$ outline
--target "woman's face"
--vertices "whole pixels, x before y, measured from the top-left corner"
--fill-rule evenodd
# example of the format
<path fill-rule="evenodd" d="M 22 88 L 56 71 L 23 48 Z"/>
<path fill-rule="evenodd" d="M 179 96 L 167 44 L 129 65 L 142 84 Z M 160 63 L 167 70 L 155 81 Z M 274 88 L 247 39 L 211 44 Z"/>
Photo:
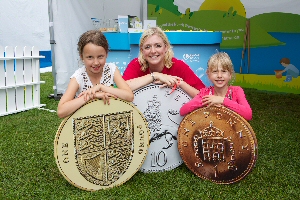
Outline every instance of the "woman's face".
<path fill-rule="evenodd" d="M 141 49 L 143 56 L 147 61 L 149 65 L 150 68 L 155 67 L 159 67 L 164 66 L 164 58 L 166 53 L 168 49 L 164 43 L 162 38 L 157 35 L 152 35 L 145 40 L 143 45 L 142 45 Z"/>

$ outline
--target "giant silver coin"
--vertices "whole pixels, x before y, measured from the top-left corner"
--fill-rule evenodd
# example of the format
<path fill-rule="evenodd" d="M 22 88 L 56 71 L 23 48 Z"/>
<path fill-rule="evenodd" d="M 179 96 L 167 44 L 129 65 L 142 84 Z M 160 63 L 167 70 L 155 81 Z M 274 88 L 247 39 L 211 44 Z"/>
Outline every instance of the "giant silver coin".
<path fill-rule="evenodd" d="M 65 179 L 75 186 L 81 189 L 91 191 L 110 188 L 118 186 L 122 184 L 128 180 L 139 170 L 145 159 L 147 152 L 150 132 L 146 121 L 142 113 L 131 103 L 118 99 L 110 99 L 110 105 L 104 104 L 102 100 L 94 100 L 90 101 L 80 108 L 74 113 L 63 120 L 57 131 L 54 142 L 54 154 L 58 168 Z"/>
<path fill-rule="evenodd" d="M 191 99 L 184 91 L 178 88 L 171 93 L 172 89 L 168 87 L 160 88 L 160 85 L 150 84 L 134 91 L 134 103 L 139 110 L 143 113 L 146 120 L 147 120 L 150 131 L 150 146 L 145 160 L 140 170 L 143 172 L 158 172 L 170 170 L 175 168 L 182 164 L 183 162 L 178 150 L 177 135 L 178 127 L 183 117 L 178 113 L 182 105 Z"/>

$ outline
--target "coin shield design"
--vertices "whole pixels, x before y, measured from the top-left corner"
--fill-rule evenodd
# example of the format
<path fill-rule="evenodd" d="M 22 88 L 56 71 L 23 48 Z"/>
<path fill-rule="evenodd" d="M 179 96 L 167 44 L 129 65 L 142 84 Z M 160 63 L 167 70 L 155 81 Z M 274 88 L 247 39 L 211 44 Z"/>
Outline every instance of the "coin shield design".
<path fill-rule="evenodd" d="M 211 107 L 200 108 L 186 115 L 180 124 L 178 131 L 178 148 L 181 156 L 187 167 L 199 177 L 220 184 L 230 184 L 241 180 L 251 171 L 254 166 L 257 159 L 257 140 L 254 131 L 248 122 L 238 114 L 225 107 L 217 107 L 213 106 Z"/>
<path fill-rule="evenodd" d="M 133 104 L 119 99 L 110 99 L 110 105 L 104 105 L 103 101 L 99 100 L 93 100 L 84 105 L 73 114 L 67 118 L 63 120 L 57 132 L 54 142 L 54 153 L 57 165 L 61 173 L 70 183 L 79 188 L 90 191 L 114 187 L 122 184 L 128 180 L 138 171 L 145 159 L 149 143 L 150 130 L 146 121 L 142 114 Z"/>
<path fill-rule="evenodd" d="M 127 168 L 129 167 L 133 152 L 134 151 L 133 146 L 132 115 L 132 111 L 128 111 L 126 112 L 121 112 L 117 113 L 76 118 L 73 119 L 73 129 L 75 141 L 74 146 L 76 152 L 75 157 L 77 166 L 79 171 L 85 179 L 95 184 L 100 185 L 107 186 L 115 182 L 125 173 Z"/>
<path fill-rule="evenodd" d="M 144 115 L 151 133 L 149 142 L 150 146 L 144 163 L 141 168 L 141 172 L 159 172 L 174 169 L 183 163 L 178 150 L 178 135 L 177 133 L 178 127 L 183 118 L 179 113 L 179 111 L 182 105 L 191 99 L 184 91 L 178 88 L 171 93 L 172 89 L 168 87 L 160 88 L 160 85 L 150 84 L 134 91 L 134 103 L 136 106 Z"/>

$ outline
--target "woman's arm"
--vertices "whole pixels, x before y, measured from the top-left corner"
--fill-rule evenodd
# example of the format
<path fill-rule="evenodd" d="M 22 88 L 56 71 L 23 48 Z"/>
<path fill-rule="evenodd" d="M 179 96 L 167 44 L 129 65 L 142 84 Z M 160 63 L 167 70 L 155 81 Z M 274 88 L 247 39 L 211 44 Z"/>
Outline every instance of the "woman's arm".
<path fill-rule="evenodd" d="M 177 63 L 174 63 L 174 68 L 175 66 L 180 69 L 180 74 L 179 76 L 189 85 L 198 90 L 199 90 L 206 87 L 201 80 L 195 73 L 188 64 L 180 60 L 178 60 Z"/>
<path fill-rule="evenodd" d="M 188 64 L 181 60 L 178 60 L 174 58 L 174 60 L 173 58 L 174 63 L 172 67 L 174 67 L 174 73 L 176 73 L 183 81 L 179 83 L 180 88 L 184 90 L 189 96 L 193 98 L 198 94 L 200 89 L 205 88 L 205 86 L 201 80 L 190 67 Z"/>
<path fill-rule="evenodd" d="M 136 90 L 140 88 L 153 82 L 153 76 L 152 78 L 151 74 L 149 74 L 139 77 L 128 80 L 126 82 L 132 91 Z"/>
<path fill-rule="evenodd" d="M 157 72 L 153 72 L 152 74 L 148 74 L 140 77 L 129 80 L 126 81 L 131 89 L 134 90 L 138 89 L 153 82 L 157 84 L 162 84 L 161 88 L 162 87 L 168 86 L 170 87 L 174 86 L 176 84 L 180 83 L 182 79 L 179 77 L 161 73 Z M 186 86 L 186 88 L 189 88 L 190 93 L 193 94 L 191 91 L 193 91 L 192 88 L 194 88 L 188 85 L 185 85 L 187 83 L 181 83 Z M 198 91 L 194 91 L 196 93 L 198 93 Z"/>
<path fill-rule="evenodd" d="M 145 73 L 141 71 L 141 67 L 137 58 L 135 58 L 128 64 L 123 74 L 123 78 L 126 82 L 132 91 L 149 84 L 153 82 L 153 78 L 150 73 L 146 75 Z"/>
<path fill-rule="evenodd" d="M 141 71 L 141 67 L 139 63 L 137 58 L 134 58 L 128 65 L 124 72 L 123 77 L 126 81 L 130 88 L 134 91 L 153 82 L 157 84 L 162 84 L 162 87 L 167 86 L 167 85 L 171 87 L 175 84 L 177 84 L 178 80 L 182 80 L 182 78 L 158 72 L 154 72 L 149 74 L 145 74 L 147 73 Z M 176 66 L 175 67 L 179 68 L 182 66 Z M 183 73 L 178 73 L 181 74 Z"/>
<path fill-rule="evenodd" d="M 243 117 L 247 120 L 251 120 L 252 118 L 252 110 L 247 100 L 244 92 L 242 88 L 238 86 L 237 85 L 234 91 L 233 90 L 233 95 L 237 95 L 236 96 L 237 101 L 234 101 L 227 98 L 224 99 L 223 105 L 234 111 Z"/>
<path fill-rule="evenodd" d="M 61 98 L 57 109 L 57 115 L 61 118 L 67 117 L 69 115 L 73 113 L 83 105 L 86 103 L 83 96 L 79 98 L 74 98 L 79 87 L 79 86 L 75 78 L 71 78 L 68 87 L 66 91 Z"/>

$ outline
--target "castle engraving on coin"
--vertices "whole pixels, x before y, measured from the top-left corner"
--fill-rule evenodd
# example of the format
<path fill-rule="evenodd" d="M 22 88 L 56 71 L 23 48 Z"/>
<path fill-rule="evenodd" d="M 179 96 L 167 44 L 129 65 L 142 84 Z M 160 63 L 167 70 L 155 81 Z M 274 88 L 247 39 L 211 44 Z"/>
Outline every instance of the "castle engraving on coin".
<path fill-rule="evenodd" d="M 254 131 L 248 122 L 238 114 L 225 107 L 217 107 L 213 106 L 209 107 L 200 108 L 186 115 L 180 124 L 178 131 L 178 148 L 181 156 L 187 167 L 199 177 L 220 184 L 228 184 L 236 182 L 244 178 L 253 168 L 257 159 L 257 140 Z"/>

